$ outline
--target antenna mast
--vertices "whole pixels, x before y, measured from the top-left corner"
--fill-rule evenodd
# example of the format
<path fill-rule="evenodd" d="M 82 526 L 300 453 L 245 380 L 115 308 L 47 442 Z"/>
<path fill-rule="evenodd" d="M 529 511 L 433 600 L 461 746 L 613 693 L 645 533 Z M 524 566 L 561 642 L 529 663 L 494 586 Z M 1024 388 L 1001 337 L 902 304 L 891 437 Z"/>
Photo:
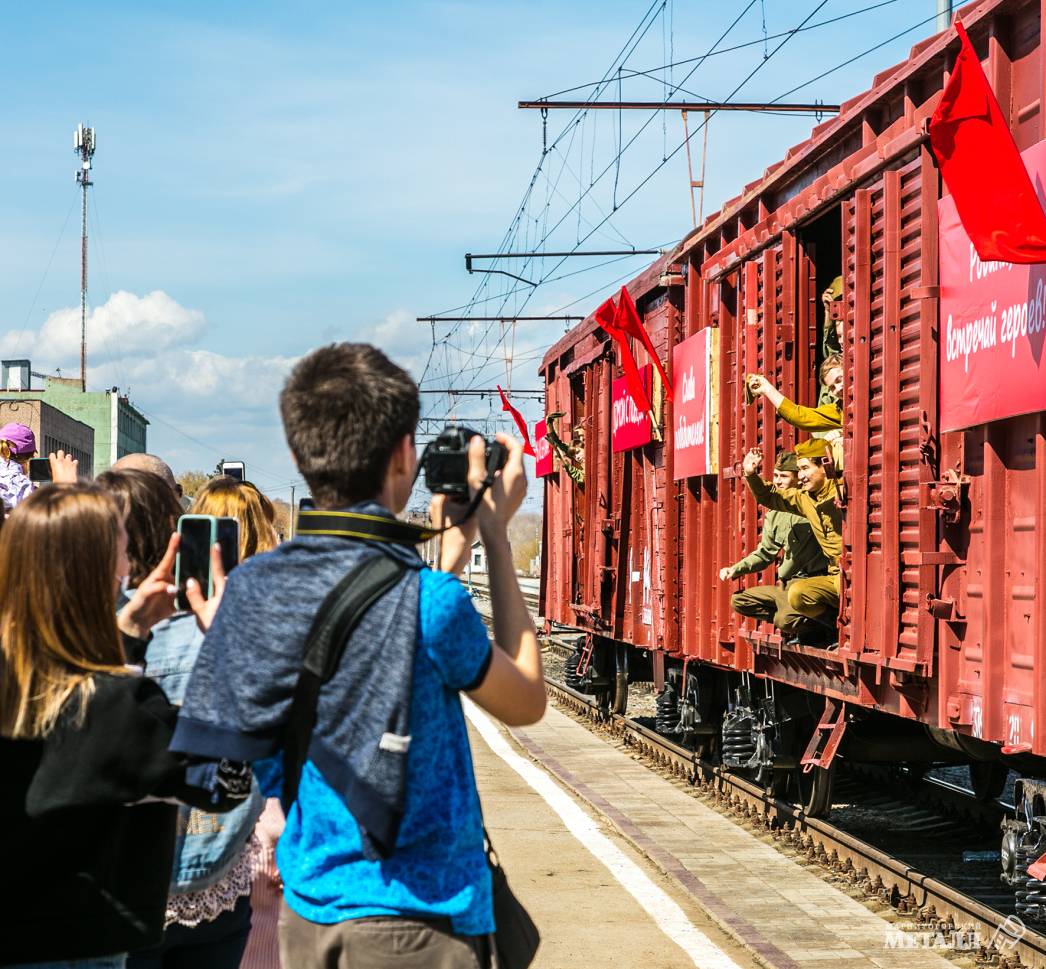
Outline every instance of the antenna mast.
<path fill-rule="evenodd" d="M 87 189 L 91 184 L 90 175 L 96 144 L 95 130 L 80 123 L 74 133 L 74 150 L 80 157 L 81 163 L 76 173 L 76 181 L 81 186 L 82 194 L 81 221 L 81 284 L 80 289 L 81 321 L 80 383 L 82 391 L 86 391 L 86 316 L 87 294 L 88 244 L 87 225 Z"/>

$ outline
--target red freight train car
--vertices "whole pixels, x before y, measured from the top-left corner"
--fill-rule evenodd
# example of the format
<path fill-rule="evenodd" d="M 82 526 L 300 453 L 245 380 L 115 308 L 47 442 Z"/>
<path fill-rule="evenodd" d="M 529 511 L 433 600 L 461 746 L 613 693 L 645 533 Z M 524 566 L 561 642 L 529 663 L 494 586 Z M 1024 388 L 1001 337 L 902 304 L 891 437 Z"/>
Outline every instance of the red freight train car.
<path fill-rule="evenodd" d="M 962 347 L 949 319 L 943 332 L 941 303 L 966 295 L 961 274 L 991 295 L 996 276 L 1023 287 L 1032 312 L 1044 286 L 1036 268 L 1022 278 L 971 257 L 960 273 L 942 273 L 948 205 L 925 131 L 959 47 L 954 29 L 922 42 L 767 172 L 628 286 L 660 359 L 670 365 L 677 347 L 711 328 L 717 352 L 709 355 L 708 473 L 684 476 L 676 466 L 682 395 L 668 402 L 655 382 L 651 443 L 615 452 L 612 447 L 614 385 L 621 374 L 613 344 L 590 317 L 550 349 L 542 364 L 549 413 L 562 411 L 559 430 L 582 430 L 584 481 L 577 485 L 557 464 L 545 480 L 542 615 L 581 632 L 570 681 L 621 709 L 630 679 L 653 679 L 659 692 L 658 725 L 790 792 L 816 812 L 830 805 L 831 763 L 837 751 L 852 759 L 968 763 L 975 787 L 985 798 L 997 794 L 1009 768 L 1023 776 L 1016 789 L 1035 821 L 1012 826 L 1003 856 L 1012 879 L 1017 841 L 1025 858 L 1046 834 L 1036 828 L 1046 813 L 1046 618 L 1046 402 L 959 429 L 942 419 L 942 368 Z M 746 449 L 761 444 L 768 456 L 806 436 L 778 419 L 769 403 L 744 404 L 744 374 L 763 373 L 792 400 L 815 405 L 823 319 L 819 295 L 841 275 L 844 334 L 844 540 L 838 646 L 790 645 L 770 626 L 743 619 L 730 609 L 731 584 L 717 574 L 757 544 L 760 514 L 739 473 Z M 959 12 L 1023 152 L 1029 157 L 1046 137 L 1046 88 L 1039 0 L 980 0 Z M 1042 346 L 1023 347 L 1037 368 Z"/>

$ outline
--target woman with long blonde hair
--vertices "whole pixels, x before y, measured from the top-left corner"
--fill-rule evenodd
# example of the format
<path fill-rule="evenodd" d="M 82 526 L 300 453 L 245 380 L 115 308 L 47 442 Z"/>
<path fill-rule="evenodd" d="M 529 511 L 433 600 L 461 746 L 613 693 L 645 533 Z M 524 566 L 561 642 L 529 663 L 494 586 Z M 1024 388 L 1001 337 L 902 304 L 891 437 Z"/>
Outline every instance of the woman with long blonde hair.
<path fill-rule="evenodd" d="M 127 661 L 142 654 L 151 626 L 173 610 L 173 566 L 177 542 L 172 537 L 162 558 L 117 615 L 113 605 L 128 569 L 127 540 L 119 508 L 113 498 L 92 484 L 49 485 L 31 494 L 12 513 L 0 535 L 0 763 L 5 781 L 0 787 L 0 847 L 8 884 L 15 887 L 0 908 L 0 944 L 5 965 L 44 967 L 55 964 L 96 969 L 120 969 L 128 951 L 152 943 L 161 932 L 177 810 L 169 798 L 226 810 L 246 795 L 242 777 L 222 775 L 224 787 L 193 786 L 187 778 L 187 760 L 167 750 L 177 713 L 160 688 Z"/>
<path fill-rule="evenodd" d="M 240 526 L 240 561 L 256 554 L 270 550 L 278 544 L 278 537 L 273 524 L 272 502 L 252 484 L 226 476 L 213 478 L 196 493 L 190 513 L 231 517 L 236 519 Z"/>
<path fill-rule="evenodd" d="M 285 819 L 278 798 L 269 798 L 255 829 L 255 839 L 260 850 L 253 860 L 254 872 L 251 894 L 252 924 L 242 964 L 253 969 L 277 969 L 280 965 L 277 941 L 277 922 L 282 893 L 282 884 L 275 860 L 275 847 L 284 827 Z M 278 536 L 274 526 L 275 510 L 271 500 L 252 483 L 223 476 L 211 479 L 196 495 L 191 510 L 194 514 L 222 515 L 236 518 L 240 525 L 240 559 L 271 550 L 278 544 Z"/>
<path fill-rule="evenodd" d="M 220 819 L 198 807 L 180 809 L 163 938 L 159 944 L 132 954 L 127 969 L 175 969 L 189 964 L 195 969 L 234 969 L 241 964 L 252 922 L 252 889 L 254 873 L 264 854 L 263 845 L 252 836 L 265 803 L 256 785 L 247 801 Z M 180 511 L 174 492 L 162 478 L 142 471 L 110 471 L 99 476 L 99 482 L 118 496 L 128 510 L 132 578 L 148 573 L 161 553 L 155 537 L 174 526 Z M 275 546 L 277 538 L 264 508 L 267 501 L 253 486 L 225 476 L 212 479 L 197 494 L 190 513 L 236 518 L 240 526 L 240 561 Z M 157 624 L 146 652 L 146 669 L 175 704 L 181 702 L 203 639 L 192 613 L 179 612 Z"/>

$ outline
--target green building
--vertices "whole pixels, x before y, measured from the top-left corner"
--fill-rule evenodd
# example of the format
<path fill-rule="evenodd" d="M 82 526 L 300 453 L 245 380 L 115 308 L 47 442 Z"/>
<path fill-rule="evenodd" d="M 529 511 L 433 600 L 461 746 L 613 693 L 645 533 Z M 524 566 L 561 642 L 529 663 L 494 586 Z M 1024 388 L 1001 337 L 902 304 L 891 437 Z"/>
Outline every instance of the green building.
<path fill-rule="evenodd" d="M 5 400 L 29 399 L 42 400 L 59 411 L 94 428 L 94 450 L 93 475 L 98 474 L 108 469 L 118 458 L 127 454 L 146 451 L 148 419 L 129 402 L 128 396 L 121 396 L 117 387 L 102 391 L 81 391 L 79 379 L 32 373 L 29 360 L 4 360 L 0 366 L 0 389 Z M 32 377 L 43 378 L 43 388 L 32 388 Z"/>

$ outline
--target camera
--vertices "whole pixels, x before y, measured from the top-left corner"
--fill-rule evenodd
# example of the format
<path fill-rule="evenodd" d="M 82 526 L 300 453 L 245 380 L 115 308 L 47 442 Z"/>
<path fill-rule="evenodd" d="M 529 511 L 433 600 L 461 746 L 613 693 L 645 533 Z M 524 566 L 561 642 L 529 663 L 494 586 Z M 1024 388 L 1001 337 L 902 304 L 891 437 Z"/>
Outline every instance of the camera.
<path fill-rule="evenodd" d="M 424 470 L 426 487 L 434 494 L 441 494 L 458 501 L 467 501 L 469 497 L 468 478 L 468 449 L 471 439 L 479 433 L 460 424 L 448 424 L 425 448 L 419 461 L 420 467 Z M 507 457 L 507 450 L 501 443 L 487 441 L 486 446 L 486 466 L 488 475 L 504 467 Z"/>

